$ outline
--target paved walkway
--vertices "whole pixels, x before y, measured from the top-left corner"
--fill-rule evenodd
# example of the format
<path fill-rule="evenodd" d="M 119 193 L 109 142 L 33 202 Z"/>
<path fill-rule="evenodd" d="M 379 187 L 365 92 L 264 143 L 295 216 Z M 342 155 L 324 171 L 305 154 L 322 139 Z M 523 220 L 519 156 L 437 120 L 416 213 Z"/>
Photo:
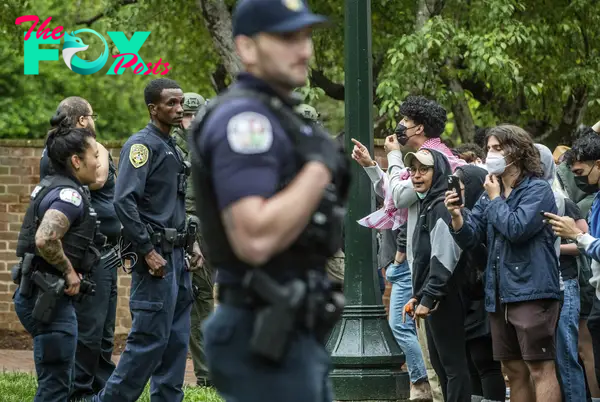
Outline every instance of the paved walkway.
<path fill-rule="evenodd" d="M 15 371 L 35 373 L 35 368 L 33 360 L 33 352 L 25 350 L 10 350 L 0 349 L 0 372 L 11 371 Z M 187 385 L 195 385 L 196 381 L 193 370 L 193 365 L 191 359 L 187 359 L 186 373 L 184 383 Z M 117 363 L 120 356 L 116 355 L 113 355 L 113 361 Z"/>

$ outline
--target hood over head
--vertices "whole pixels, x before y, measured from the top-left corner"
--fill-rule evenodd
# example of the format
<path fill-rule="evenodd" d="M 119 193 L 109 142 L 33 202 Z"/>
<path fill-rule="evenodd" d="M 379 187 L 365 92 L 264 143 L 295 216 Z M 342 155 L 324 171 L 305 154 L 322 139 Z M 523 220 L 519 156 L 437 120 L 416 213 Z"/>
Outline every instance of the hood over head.
<path fill-rule="evenodd" d="M 541 162 L 544 174 L 543 179 L 547 181 L 552 186 L 557 170 L 553 155 L 550 149 L 543 145 L 536 142 L 535 146 L 538 150 L 540 154 Z"/>
<path fill-rule="evenodd" d="M 464 166 L 461 166 L 456 169 L 455 174 L 462 182 L 464 186 L 464 206 L 468 209 L 472 209 L 484 191 L 484 184 L 488 172 L 484 169 L 475 165 L 468 165 Z"/>
<path fill-rule="evenodd" d="M 429 166 L 433 162 L 433 170 L 432 185 L 423 201 L 425 204 L 444 195 L 448 188 L 447 181 L 447 176 L 452 174 L 452 170 L 449 162 L 446 156 L 440 152 L 436 150 L 428 148 L 420 148 L 418 152 L 414 153 L 408 153 L 404 160 L 406 166 L 409 166 L 411 161 L 416 158 L 422 163 Z"/>

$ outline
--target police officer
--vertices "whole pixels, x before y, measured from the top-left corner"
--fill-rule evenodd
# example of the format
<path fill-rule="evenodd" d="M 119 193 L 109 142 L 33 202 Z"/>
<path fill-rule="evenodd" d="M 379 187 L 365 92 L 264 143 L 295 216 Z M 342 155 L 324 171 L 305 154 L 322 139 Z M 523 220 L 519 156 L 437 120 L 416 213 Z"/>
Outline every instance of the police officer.
<path fill-rule="evenodd" d="M 96 236 L 96 245 L 102 256 L 92 271 L 90 279 L 95 283 L 95 297 L 84 297 L 74 303 L 78 324 L 77 347 L 71 399 L 78 400 L 99 392 L 103 387 L 115 368 L 112 358 L 117 303 L 117 272 L 119 260 L 116 250 L 121 229 L 121 225 L 114 209 L 113 201 L 116 172 L 115 166 L 108 150 L 97 141 L 100 165 L 97 170 L 97 177 L 95 182 L 89 185 L 92 206 L 97 214 L 101 236 Z M 95 134 L 95 121 L 97 117 L 88 101 L 80 97 L 70 97 L 61 101 L 51 122 L 54 127 L 60 124 L 70 127 L 86 127 Z M 44 177 L 54 172 L 45 147 L 40 162 L 40 177 Z"/>
<path fill-rule="evenodd" d="M 185 192 L 188 170 L 170 134 L 172 127 L 180 126 L 183 116 L 183 92 L 175 81 L 168 79 L 157 79 L 149 82 L 144 92 L 151 120 L 147 126 L 129 138 L 122 148 L 115 191 L 115 209 L 122 223 L 124 237 L 131 243 L 137 254 L 137 259 L 132 266 L 130 305 L 132 324 L 125 348 L 115 370 L 95 400 L 103 401 L 136 402 L 150 378 L 152 401 L 175 402 L 183 400 L 182 390 L 190 331 L 190 313 L 192 298 L 190 277 L 184 265 L 184 248 L 187 244 L 185 212 Z"/>
<path fill-rule="evenodd" d="M 341 236 L 339 208 L 344 198 L 347 180 L 336 180 L 345 174 L 346 161 L 335 144 L 322 129 L 303 120 L 292 108 L 298 103 L 292 97 L 293 89 L 306 83 L 312 50 L 311 31 L 313 26 L 324 22 L 326 18 L 311 13 L 302 1 L 242 0 L 236 6 L 233 16 L 233 31 L 237 51 L 246 71 L 240 74 L 235 84 L 207 105 L 206 113 L 198 116 L 192 125 L 193 176 L 203 233 L 208 249 L 208 258 L 217 271 L 216 281 L 219 287 L 219 304 L 203 325 L 207 361 L 212 383 L 226 400 L 240 402 L 284 401 L 288 402 L 331 401 L 329 379 L 329 357 L 325 349 L 320 326 L 313 325 L 313 313 L 320 315 L 322 311 L 308 303 L 310 291 L 303 297 L 303 289 L 313 289 L 311 278 L 318 282 L 315 293 L 327 298 L 325 267 L 327 259 L 338 249 Z M 284 300 L 276 295 L 294 295 Z"/>
<path fill-rule="evenodd" d="M 199 249 L 197 254 L 200 258 L 190 261 L 192 276 L 192 287 L 194 291 L 194 303 L 192 307 L 190 346 L 195 375 L 199 386 L 210 386 L 205 360 L 201 328 L 201 324 L 212 311 L 214 306 L 213 297 L 213 271 Z M 186 161 L 191 162 L 191 156 L 188 150 L 188 143 L 187 134 L 191 123 L 199 110 L 205 106 L 205 99 L 199 94 L 191 92 L 184 93 L 183 116 L 182 125 L 174 130 L 174 136 L 178 149 L 183 154 Z M 192 221 L 199 227 L 200 223 L 196 215 L 195 202 L 192 183 L 190 179 L 186 194 L 186 210 L 188 222 Z M 202 239 L 198 230 L 195 242 L 202 248 Z"/>
<path fill-rule="evenodd" d="M 46 143 L 47 153 L 55 171 L 53 175 L 43 178 L 31 195 L 31 200 L 19 236 L 16 255 L 22 259 L 13 276 L 20 284 L 14 296 L 15 310 L 22 324 L 34 339 L 34 351 L 38 388 L 34 401 L 50 401 L 65 402 L 69 396 L 76 352 L 77 320 L 72 297 L 79 293 L 82 275 L 88 274 L 99 258 L 98 251 L 93 246 L 96 229 L 96 216 L 84 186 L 95 182 L 98 165 L 98 152 L 93 132 L 85 128 L 74 128 L 61 124 L 49 132 Z"/>

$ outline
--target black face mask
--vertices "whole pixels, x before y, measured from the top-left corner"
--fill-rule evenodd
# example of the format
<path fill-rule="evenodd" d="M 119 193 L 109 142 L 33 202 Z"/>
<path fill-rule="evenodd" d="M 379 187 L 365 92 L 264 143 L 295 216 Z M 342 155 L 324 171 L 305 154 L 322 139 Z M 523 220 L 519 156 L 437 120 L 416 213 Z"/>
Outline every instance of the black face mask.
<path fill-rule="evenodd" d="M 587 194 L 592 194 L 596 193 L 599 189 L 597 184 L 590 184 L 589 181 L 589 175 L 591 172 L 591 169 L 590 172 L 586 175 L 579 176 L 575 176 L 574 179 L 576 186 L 582 191 Z"/>
<path fill-rule="evenodd" d="M 396 128 L 394 132 L 396 134 L 398 142 L 401 144 L 399 145 L 405 146 L 410 138 L 414 136 L 418 134 L 414 134 L 410 137 L 406 135 L 406 132 L 409 128 L 405 126 L 401 123 L 399 123 Z M 417 126 L 413 126 L 412 128 L 416 127 Z"/>

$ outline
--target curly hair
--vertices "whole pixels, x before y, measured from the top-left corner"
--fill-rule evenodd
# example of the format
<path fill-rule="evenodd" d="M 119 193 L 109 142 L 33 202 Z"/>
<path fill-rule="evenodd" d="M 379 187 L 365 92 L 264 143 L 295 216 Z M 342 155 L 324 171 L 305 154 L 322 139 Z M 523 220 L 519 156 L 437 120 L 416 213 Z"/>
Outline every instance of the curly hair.
<path fill-rule="evenodd" d="M 597 134 L 590 126 L 580 125 L 575 129 L 573 133 L 572 138 L 579 139 L 591 134 Z"/>
<path fill-rule="evenodd" d="M 486 154 L 480 146 L 475 143 L 465 143 L 455 148 L 454 150 L 459 158 L 464 160 L 468 163 L 474 163 L 478 157 L 481 161 L 485 161 Z"/>
<path fill-rule="evenodd" d="M 576 140 L 573 145 L 572 149 L 565 153 L 565 160 L 569 166 L 576 162 L 583 162 L 600 160 L 600 135 L 594 132 L 595 133 L 586 135 Z"/>
<path fill-rule="evenodd" d="M 495 137 L 498 141 L 505 152 L 505 156 L 521 170 L 521 174 L 517 181 L 518 182 L 526 176 L 543 177 L 543 170 L 539 152 L 535 146 L 531 136 L 527 131 L 520 127 L 508 124 L 504 124 L 490 128 L 486 136 L 486 147 L 490 137 Z"/>
<path fill-rule="evenodd" d="M 439 138 L 444 131 L 447 120 L 447 111 L 440 105 L 434 101 L 421 96 L 408 96 L 402 103 L 400 107 L 400 112 L 403 116 L 407 117 L 424 126 L 425 135 L 429 138 Z"/>

